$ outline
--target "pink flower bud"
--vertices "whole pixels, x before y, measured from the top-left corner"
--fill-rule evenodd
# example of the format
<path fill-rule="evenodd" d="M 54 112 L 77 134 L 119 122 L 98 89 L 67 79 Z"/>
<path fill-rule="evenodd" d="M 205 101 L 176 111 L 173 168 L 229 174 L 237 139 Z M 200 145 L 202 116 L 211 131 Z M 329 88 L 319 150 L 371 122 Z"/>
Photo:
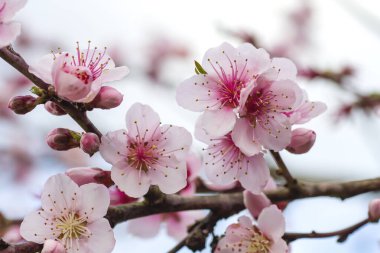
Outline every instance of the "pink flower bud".
<path fill-rule="evenodd" d="M 61 151 L 63 150 L 67 150 L 78 147 L 80 146 L 79 142 L 80 134 L 71 130 L 62 128 L 59 128 L 55 129 L 50 132 L 49 133 L 47 137 L 47 143 L 52 149 Z"/>
<path fill-rule="evenodd" d="M 50 101 L 47 101 L 44 105 L 45 109 L 50 113 L 57 116 L 65 115 L 67 113 L 64 110 L 55 103 Z"/>
<path fill-rule="evenodd" d="M 68 176 L 77 184 L 80 186 L 85 184 L 92 183 L 96 183 L 97 181 L 95 177 L 100 173 L 104 171 L 103 170 L 99 168 L 85 167 L 75 167 L 77 168 L 72 168 L 67 170 L 65 173 Z"/>
<path fill-rule="evenodd" d="M 26 96 L 18 96 L 11 98 L 8 104 L 8 108 L 15 112 L 17 114 L 25 114 L 31 111 L 36 107 L 37 103 L 36 104 L 37 99 L 35 97 L 28 95 Z"/>
<path fill-rule="evenodd" d="M 91 106 L 95 108 L 108 109 L 114 108 L 120 105 L 123 100 L 123 95 L 117 90 L 111 87 L 107 86 L 103 86 L 93 101 L 91 102 Z"/>
<path fill-rule="evenodd" d="M 114 187 L 109 188 L 110 198 L 110 205 L 118 205 L 130 203 L 137 201 L 139 199 L 131 197 L 127 195 L 123 192 L 118 189 L 116 186 Z"/>
<path fill-rule="evenodd" d="M 42 250 L 41 253 L 65 253 L 66 251 L 64 247 L 60 242 L 54 240 L 48 239 L 50 240 L 46 240 L 45 242 Z"/>
<path fill-rule="evenodd" d="M 100 142 L 99 138 L 96 134 L 92 133 L 86 133 L 84 134 L 83 134 L 80 140 L 80 147 L 83 151 L 91 156 L 99 150 Z"/>
<path fill-rule="evenodd" d="M 375 199 L 371 201 L 369 205 L 369 219 L 372 221 L 378 221 L 380 218 L 380 199 Z"/>
<path fill-rule="evenodd" d="M 292 131 L 291 143 L 285 148 L 291 153 L 296 154 L 302 154 L 307 152 L 311 149 L 315 142 L 316 137 L 316 133 L 314 131 L 307 129 L 301 128 L 299 128 Z"/>

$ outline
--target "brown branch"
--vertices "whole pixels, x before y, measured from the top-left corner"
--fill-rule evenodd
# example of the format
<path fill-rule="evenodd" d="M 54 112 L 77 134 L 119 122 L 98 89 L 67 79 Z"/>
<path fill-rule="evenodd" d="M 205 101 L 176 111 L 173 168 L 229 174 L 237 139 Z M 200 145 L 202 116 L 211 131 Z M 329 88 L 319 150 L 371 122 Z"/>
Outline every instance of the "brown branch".
<path fill-rule="evenodd" d="M 45 82 L 33 74 L 29 72 L 29 66 L 23 58 L 16 52 L 15 52 L 11 46 L 0 48 L 0 57 L 3 59 L 17 70 L 31 81 L 37 86 L 42 89 L 48 94 L 47 99 L 52 101 L 57 104 L 87 132 L 92 132 L 96 134 L 101 138 L 101 133 L 93 124 L 88 118 L 85 111 L 80 104 L 72 103 L 68 101 L 62 99 L 57 96 L 53 91 L 53 87 L 49 84 Z"/>
<path fill-rule="evenodd" d="M 287 182 L 287 185 L 291 190 L 296 191 L 297 189 L 297 180 L 293 178 L 282 158 L 279 153 L 272 150 L 270 150 L 271 154 L 273 157 L 276 163 L 279 168 L 280 174 L 281 175 L 284 177 Z"/>
<path fill-rule="evenodd" d="M 328 237 L 339 236 L 338 237 L 337 241 L 341 243 L 345 241 L 348 237 L 351 234 L 363 226 L 369 223 L 370 222 L 368 218 L 365 219 L 353 225 L 343 229 L 331 232 L 320 233 L 313 231 L 310 233 L 286 233 L 283 238 L 288 242 L 290 242 L 298 239 L 307 238 L 324 238 Z"/>

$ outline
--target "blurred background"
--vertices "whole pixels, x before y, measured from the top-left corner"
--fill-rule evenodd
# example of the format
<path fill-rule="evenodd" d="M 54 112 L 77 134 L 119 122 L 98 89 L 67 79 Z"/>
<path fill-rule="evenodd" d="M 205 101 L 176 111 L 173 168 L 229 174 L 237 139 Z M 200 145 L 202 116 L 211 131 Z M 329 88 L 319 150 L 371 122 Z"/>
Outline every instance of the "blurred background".
<path fill-rule="evenodd" d="M 162 122 L 183 126 L 193 133 L 197 114 L 176 106 L 175 95 L 176 85 L 194 73 L 194 60 L 201 61 L 205 51 L 226 41 L 236 46 L 245 41 L 264 48 L 274 56 L 283 56 L 291 59 L 297 64 L 299 71 L 299 84 L 308 91 L 310 100 L 321 101 L 328 105 L 328 111 L 304 126 L 317 132 L 317 141 L 311 151 L 303 155 L 294 155 L 282 151 L 284 159 L 295 177 L 310 181 L 341 181 L 362 179 L 380 176 L 380 74 L 379 70 L 380 48 L 380 2 L 373 0 L 360 0 L 306 1 L 299 0 L 279 1 L 240 0 L 230 1 L 177 1 L 119 0 L 97 1 L 92 0 L 30 1 L 14 18 L 22 23 L 22 34 L 13 47 L 31 64 L 52 50 L 75 51 L 76 40 L 85 48 L 89 39 L 94 46 L 107 46 L 117 65 L 126 65 L 131 69 L 128 78 L 111 84 L 125 95 L 121 106 L 110 111 L 94 110 L 88 116 L 103 133 L 123 128 L 126 110 L 135 102 L 149 104 L 160 114 Z M 20 219 L 27 213 L 39 207 L 39 194 L 47 178 L 66 169 L 79 166 L 94 166 L 110 170 L 110 166 L 97 155 L 90 158 L 78 149 L 59 152 L 50 150 L 45 141 L 46 134 L 54 128 L 61 127 L 82 131 L 68 116 L 52 116 L 41 105 L 25 116 L 16 115 L 6 108 L 9 98 L 15 95 L 27 95 L 32 85 L 4 62 L 0 60 L 0 206 L 0 211 L 7 219 Z M 344 200 L 323 197 L 296 201 L 289 204 L 285 211 L 288 232 L 329 231 L 346 227 L 366 217 L 368 202 L 379 194 L 371 193 Z M 380 225 L 366 225 L 342 244 L 335 243 L 336 238 L 307 240 L 303 239 L 291 243 L 291 253 L 310 252 L 380 252 Z M 175 245 L 176 241 L 167 235 L 164 224 L 157 236 L 151 239 L 142 239 L 127 232 L 126 223 L 115 228 L 117 240 L 114 252 L 165 252 Z M 236 216 L 218 223 L 216 233 L 221 234 L 229 223 L 236 221 Z M 194 141 L 193 152 L 199 153 L 203 145 Z M 0 236 L 8 233 L 10 228 L 0 228 Z M 17 234 L 12 233 L 11 239 L 17 240 Z M 185 248 L 180 252 L 190 252 Z"/>

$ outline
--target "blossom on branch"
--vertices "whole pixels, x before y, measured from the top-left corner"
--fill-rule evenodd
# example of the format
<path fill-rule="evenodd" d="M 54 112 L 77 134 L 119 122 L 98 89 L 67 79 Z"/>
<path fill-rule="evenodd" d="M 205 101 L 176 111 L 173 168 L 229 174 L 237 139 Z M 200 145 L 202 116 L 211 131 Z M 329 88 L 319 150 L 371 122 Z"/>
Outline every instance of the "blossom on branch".
<path fill-rule="evenodd" d="M 248 253 L 285 253 L 288 251 L 288 247 L 286 243 L 282 238 L 285 231 L 285 222 L 284 217 L 279 209 L 274 204 L 264 209 L 259 216 L 257 221 L 257 225 L 253 225 L 251 219 L 246 216 L 239 217 L 238 223 L 232 224 L 228 226 L 225 236 L 219 241 L 215 251 L 215 253 L 231 253 L 235 252 Z"/>
<path fill-rule="evenodd" d="M 93 49 L 90 48 L 90 41 L 86 50 L 81 50 L 78 43 L 75 54 L 71 54 L 67 52 L 60 52 L 56 54 L 50 54 L 45 56 L 37 63 L 30 66 L 29 71 L 42 79 L 46 82 L 53 85 L 58 96 L 67 100 L 75 102 L 88 103 L 92 101 L 98 94 L 101 89 L 102 84 L 113 81 L 122 80 L 129 72 L 128 68 L 124 66 L 120 67 L 115 67 L 115 62 L 106 54 L 107 48 L 100 50 L 96 47 Z"/>
<path fill-rule="evenodd" d="M 16 13 L 22 8 L 23 8 L 27 1 L 25 0 L 0 0 L 0 48 L 7 46 L 11 43 L 20 35 L 21 29 L 21 24 L 16 22 L 11 22 L 11 20 Z"/>
<path fill-rule="evenodd" d="M 111 176 L 116 185 L 128 195 L 132 197 L 140 197 L 148 192 L 150 185 L 158 185 L 161 191 L 167 194 L 176 193 L 187 185 L 186 156 L 192 141 L 191 134 L 184 128 L 171 125 L 161 125 L 160 119 L 157 113 L 149 106 L 136 103 L 128 111 L 126 117 L 126 122 L 127 130 L 120 130 L 108 133 L 102 137 L 100 148 L 100 153 L 105 160 L 113 165 L 111 173 Z"/>
<path fill-rule="evenodd" d="M 54 240 L 60 242 L 68 253 L 85 253 L 89 252 L 106 253 L 110 253 L 115 245 L 115 241 L 112 229 L 107 219 L 103 218 L 106 214 L 110 201 L 108 190 L 105 186 L 92 183 L 79 186 L 72 181 L 69 177 L 63 174 L 59 174 L 49 178 L 44 187 L 41 198 L 42 206 L 41 210 L 33 212 L 25 217 L 21 225 L 20 232 L 24 239 L 41 244 L 49 240 Z"/>

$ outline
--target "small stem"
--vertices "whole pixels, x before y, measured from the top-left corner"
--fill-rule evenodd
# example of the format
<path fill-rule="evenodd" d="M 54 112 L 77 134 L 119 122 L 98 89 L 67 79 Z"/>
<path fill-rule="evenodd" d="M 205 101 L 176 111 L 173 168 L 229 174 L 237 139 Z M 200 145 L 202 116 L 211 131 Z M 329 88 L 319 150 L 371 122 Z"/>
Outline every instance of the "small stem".
<path fill-rule="evenodd" d="M 290 173 L 287 167 L 279 153 L 272 150 L 270 150 L 271 154 L 273 157 L 276 163 L 279 168 L 281 174 L 285 179 L 287 182 L 287 186 L 292 190 L 296 190 L 298 187 L 296 178 L 295 180 L 292 175 Z"/>
<path fill-rule="evenodd" d="M 348 237 L 351 234 L 363 226 L 369 223 L 370 222 L 368 218 L 365 219 L 353 225 L 343 229 L 331 232 L 320 233 L 313 231 L 310 233 L 286 233 L 283 238 L 287 241 L 290 242 L 298 239 L 307 238 L 312 238 L 310 239 L 317 238 L 324 238 L 329 237 L 338 236 L 338 242 L 344 242 Z"/>

